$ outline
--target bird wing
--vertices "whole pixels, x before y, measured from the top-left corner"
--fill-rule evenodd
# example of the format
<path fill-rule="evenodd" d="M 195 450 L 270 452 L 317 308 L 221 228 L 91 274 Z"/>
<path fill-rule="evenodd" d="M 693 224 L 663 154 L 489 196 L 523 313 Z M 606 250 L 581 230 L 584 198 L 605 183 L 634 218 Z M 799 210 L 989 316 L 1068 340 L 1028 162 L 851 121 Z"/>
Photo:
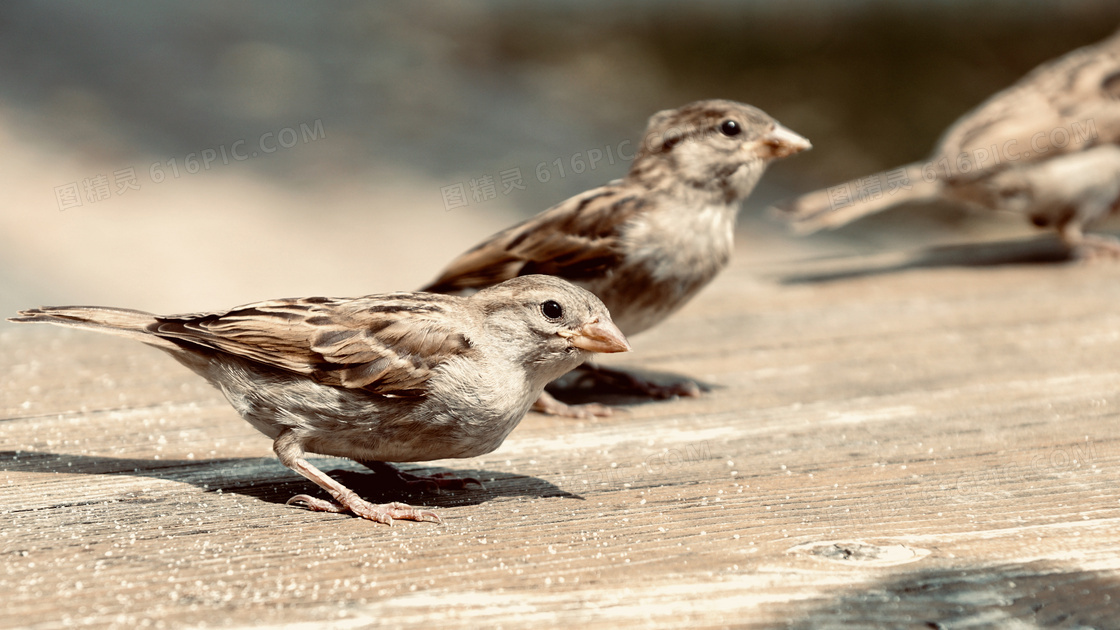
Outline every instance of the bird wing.
<path fill-rule="evenodd" d="M 1120 31 L 1102 42 L 1076 50 L 1037 67 L 1012 86 L 994 95 L 946 129 L 931 160 L 938 174 L 973 179 L 1009 165 L 1045 160 L 1100 144 L 1120 142 Z"/>
<path fill-rule="evenodd" d="M 472 351 L 460 298 L 420 294 L 391 294 L 351 299 L 309 298 L 272 300 L 241 306 L 222 312 L 157 317 L 157 322 L 148 329 L 160 337 L 202 346 L 262 364 L 308 376 L 323 384 L 400 396 L 422 395 L 434 369 L 449 358 Z"/>
<path fill-rule="evenodd" d="M 451 262 L 441 276 L 422 290 L 440 293 L 452 293 L 469 289 L 480 289 L 521 275 L 534 274 L 548 274 L 575 281 L 592 277 L 618 264 L 622 257 L 620 244 L 622 228 L 646 203 L 638 187 L 619 182 L 610 184 L 575 196 L 523 222 L 496 234 Z"/>

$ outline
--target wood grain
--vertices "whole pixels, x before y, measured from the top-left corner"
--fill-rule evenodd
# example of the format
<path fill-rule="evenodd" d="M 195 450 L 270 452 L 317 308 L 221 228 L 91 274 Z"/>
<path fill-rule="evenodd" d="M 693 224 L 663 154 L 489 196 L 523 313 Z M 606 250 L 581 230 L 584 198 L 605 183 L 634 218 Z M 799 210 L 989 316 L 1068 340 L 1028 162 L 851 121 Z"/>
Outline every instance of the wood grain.
<path fill-rule="evenodd" d="M 1038 263 L 1053 247 L 1044 241 L 1025 245 L 1028 255 L 994 262 L 972 253 L 920 255 L 908 260 L 854 257 L 759 265 L 745 256 L 672 322 L 633 340 L 636 351 L 609 363 L 697 377 L 713 387 L 703 398 L 652 403 L 632 400 L 610 420 L 574 421 L 530 415 L 499 450 L 485 457 L 406 467 L 479 476 L 488 487 L 434 496 L 385 496 L 433 507 L 444 525 L 401 522 L 390 528 L 341 515 L 311 513 L 283 505 L 292 494 L 317 490 L 274 460 L 269 442 L 236 416 L 216 391 L 155 350 L 112 338 L 47 327 L 6 327 L 0 334 L 0 595 L 0 627 L 103 628 L 283 625 L 296 628 L 545 626 L 772 627 L 1120 627 L 1120 273 L 1114 264 Z M 351 461 L 325 460 L 373 499 L 386 495 Z"/>

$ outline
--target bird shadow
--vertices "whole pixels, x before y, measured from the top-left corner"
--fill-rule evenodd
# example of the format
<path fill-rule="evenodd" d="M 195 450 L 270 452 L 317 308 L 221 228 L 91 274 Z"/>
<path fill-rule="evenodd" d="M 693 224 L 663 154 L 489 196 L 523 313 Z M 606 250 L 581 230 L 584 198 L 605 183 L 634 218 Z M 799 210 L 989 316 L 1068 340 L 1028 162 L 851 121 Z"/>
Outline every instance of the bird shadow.
<path fill-rule="evenodd" d="M 914 269 L 956 267 L 989 267 L 1007 265 L 1041 265 L 1071 262 L 1076 259 L 1062 242 L 1051 236 L 1029 239 L 1024 239 L 932 247 L 914 252 L 893 253 L 852 258 L 834 258 L 811 261 L 808 266 L 825 266 L 829 268 L 819 271 L 812 269 L 792 273 L 781 278 L 780 283 L 790 285 L 822 283 L 855 278 L 889 274 Z"/>
<path fill-rule="evenodd" d="M 601 368 L 588 370 L 581 366 L 549 384 L 546 390 L 558 400 L 569 405 L 596 403 L 614 407 L 644 405 L 668 401 L 681 397 L 667 391 L 664 395 L 655 395 L 648 393 L 628 382 L 630 377 L 668 388 L 690 384 L 694 385 L 700 394 L 712 391 L 721 387 L 676 373 L 626 367 Z"/>
<path fill-rule="evenodd" d="M 887 628 L 1039 627 L 1088 628 L 1117 627 L 1115 601 L 1120 595 L 1120 581 L 1106 571 L 1092 571 L 1041 561 L 1021 564 L 991 565 L 982 564 L 963 567 L 905 570 L 883 576 L 877 581 L 852 587 L 817 605 L 803 605 L 799 618 L 788 621 L 785 627 L 793 629 L 830 628 Z"/>
<path fill-rule="evenodd" d="M 318 486 L 284 467 L 275 458 L 159 459 L 138 459 L 21 451 L 0 451 L 0 471 L 136 476 L 188 483 L 210 493 L 236 494 L 271 503 L 284 504 L 294 495 L 305 493 L 329 498 Z M 548 481 L 532 476 L 480 469 L 451 470 L 439 467 L 410 466 L 406 472 L 416 475 L 448 474 L 453 477 L 477 479 L 485 485 L 481 488 L 472 484 L 461 489 L 432 492 L 407 486 L 395 476 L 375 473 L 350 460 L 313 458 L 308 460 L 322 470 L 336 462 L 351 465 L 356 469 L 326 469 L 327 474 L 371 502 L 414 501 L 428 507 L 451 507 L 476 505 L 500 498 L 569 498 L 584 500 L 581 496 L 563 490 Z"/>

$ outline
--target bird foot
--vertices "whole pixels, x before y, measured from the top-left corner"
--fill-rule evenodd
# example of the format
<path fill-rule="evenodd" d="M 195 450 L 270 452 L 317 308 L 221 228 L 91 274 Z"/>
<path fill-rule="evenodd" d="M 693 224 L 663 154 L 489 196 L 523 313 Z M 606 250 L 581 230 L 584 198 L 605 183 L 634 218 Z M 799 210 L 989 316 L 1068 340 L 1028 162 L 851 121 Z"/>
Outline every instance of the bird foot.
<path fill-rule="evenodd" d="M 1076 243 L 1072 245 L 1072 253 L 1077 260 L 1085 262 L 1092 262 L 1100 260 L 1120 260 L 1120 241 L 1109 236 L 1095 234 L 1081 235 Z"/>
<path fill-rule="evenodd" d="M 538 399 L 533 403 L 532 410 L 543 414 L 569 418 L 588 419 L 599 417 L 610 417 L 614 412 L 610 407 L 597 403 L 591 403 L 572 405 L 561 402 L 546 392 L 542 392 Z"/>
<path fill-rule="evenodd" d="M 383 504 L 373 504 L 363 500 L 355 495 L 343 495 L 337 503 L 301 494 L 293 497 L 286 502 L 287 505 L 297 505 L 303 503 L 309 510 L 336 513 L 349 512 L 359 517 L 392 526 L 394 520 L 409 520 L 423 522 L 441 523 L 441 519 L 434 512 L 423 510 L 398 502 L 394 502 Z"/>

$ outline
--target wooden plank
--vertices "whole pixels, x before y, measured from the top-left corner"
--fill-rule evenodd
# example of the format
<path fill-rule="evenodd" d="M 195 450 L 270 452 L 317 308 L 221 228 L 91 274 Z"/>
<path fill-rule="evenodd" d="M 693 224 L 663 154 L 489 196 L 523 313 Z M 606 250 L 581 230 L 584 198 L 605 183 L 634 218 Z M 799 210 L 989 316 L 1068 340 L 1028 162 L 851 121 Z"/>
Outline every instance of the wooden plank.
<path fill-rule="evenodd" d="M 1113 265 L 1041 264 L 989 265 L 950 255 L 921 258 L 918 265 L 871 257 L 762 264 L 744 249 L 735 266 L 670 323 L 635 339 L 636 352 L 609 361 L 661 373 L 693 375 L 714 386 L 702 399 L 629 405 L 610 420 L 573 421 L 530 415 L 499 450 L 485 457 L 410 467 L 481 477 L 488 487 L 434 496 L 387 496 L 346 460 L 323 460 L 373 499 L 402 499 L 436 508 L 445 524 L 399 523 L 391 527 L 285 507 L 287 497 L 314 488 L 276 462 L 267 440 L 236 416 L 218 393 L 157 351 L 109 337 L 45 327 L 9 327 L 0 332 L 0 559 L 0 626 L 34 628 L 289 624 L 293 627 L 535 627 L 573 623 L 605 628 L 632 621 L 655 626 L 934 627 L 1029 625 L 1116 627 L 1120 597 L 1120 429 L 1117 390 L 1120 383 L 1120 285 Z"/>

